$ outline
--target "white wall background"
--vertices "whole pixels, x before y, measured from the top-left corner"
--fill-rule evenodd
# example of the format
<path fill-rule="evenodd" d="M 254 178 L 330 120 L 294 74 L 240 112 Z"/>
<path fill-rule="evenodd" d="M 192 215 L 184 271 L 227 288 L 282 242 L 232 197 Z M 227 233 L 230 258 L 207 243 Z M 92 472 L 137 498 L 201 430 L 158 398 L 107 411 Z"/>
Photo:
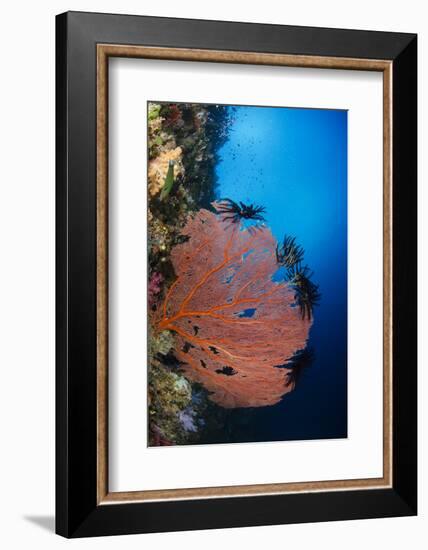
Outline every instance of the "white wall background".
<path fill-rule="evenodd" d="M 428 484 L 424 469 L 420 471 L 420 517 L 412 518 L 284 526 L 66 541 L 53 534 L 54 489 L 54 15 L 67 10 L 80 10 L 316 26 L 419 32 L 419 68 L 420 98 L 425 81 L 428 25 L 423 2 L 410 0 L 404 3 L 391 0 L 360 0 L 351 3 L 338 0 L 291 2 L 268 0 L 261 2 L 218 0 L 213 2 L 165 0 L 154 3 L 127 0 L 55 1 L 22 2 L 17 0 L 3 4 L 0 20 L 1 61 L 0 100 L 0 364 L 2 378 L 0 388 L 0 545 L 9 550 L 25 548 L 59 548 L 71 544 L 75 548 L 137 548 L 154 546 L 158 549 L 229 548 L 238 545 L 249 550 L 272 545 L 303 548 L 356 549 L 378 545 L 391 550 L 406 547 L 416 550 L 426 548 Z M 426 109 L 420 104 L 420 253 L 426 247 L 421 208 L 426 205 L 426 194 L 422 186 L 425 174 L 422 153 L 425 149 Z M 424 464 L 426 442 L 422 437 L 427 416 L 427 406 L 422 397 L 427 390 L 427 376 L 420 368 L 420 465 Z M 426 295 L 420 290 L 420 366 L 424 363 L 422 311 Z M 420 256 L 420 282 L 426 277 L 423 255 Z"/>

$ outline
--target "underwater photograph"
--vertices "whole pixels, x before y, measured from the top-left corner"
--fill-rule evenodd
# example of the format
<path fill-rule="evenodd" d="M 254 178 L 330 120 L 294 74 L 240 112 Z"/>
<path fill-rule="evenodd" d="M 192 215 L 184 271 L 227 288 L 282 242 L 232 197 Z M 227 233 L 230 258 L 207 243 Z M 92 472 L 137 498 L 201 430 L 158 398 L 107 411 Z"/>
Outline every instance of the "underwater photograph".
<path fill-rule="evenodd" d="M 148 447 L 347 438 L 347 110 L 159 102 L 147 103 L 148 289 Z"/>

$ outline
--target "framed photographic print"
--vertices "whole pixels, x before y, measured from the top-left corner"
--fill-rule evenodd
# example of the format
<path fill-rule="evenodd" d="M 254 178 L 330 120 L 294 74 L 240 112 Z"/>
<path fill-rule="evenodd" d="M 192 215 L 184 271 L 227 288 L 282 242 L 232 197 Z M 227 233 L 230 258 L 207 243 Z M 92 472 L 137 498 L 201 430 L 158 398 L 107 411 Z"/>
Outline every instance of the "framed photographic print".
<path fill-rule="evenodd" d="M 416 418 L 416 35 L 407 34 L 70 12 L 57 17 L 57 533 L 73 537 L 414 515 L 417 509 Z"/>

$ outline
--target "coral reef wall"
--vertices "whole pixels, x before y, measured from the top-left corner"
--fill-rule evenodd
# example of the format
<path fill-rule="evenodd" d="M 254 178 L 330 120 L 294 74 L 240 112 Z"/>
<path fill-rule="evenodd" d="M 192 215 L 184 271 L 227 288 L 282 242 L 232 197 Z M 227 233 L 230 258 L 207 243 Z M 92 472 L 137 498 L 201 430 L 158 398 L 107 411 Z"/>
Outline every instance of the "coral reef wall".
<path fill-rule="evenodd" d="M 233 109 L 214 105 L 156 103 L 150 102 L 148 106 L 148 235 L 148 264 L 149 268 L 148 297 L 150 326 L 149 331 L 149 370 L 148 375 L 149 445 L 183 444 L 197 441 L 198 433 L 204 422 L 200 414 L 206 405 L 207 393 L 186 378 L 180 368 L 179 360 L 172 351 L 176 344 L 172 332 L 164 331 L 159 334 L 154 328 L 154 319 L 168 289 L 177 277 L 171 258 L 171 252 L 175 246 L 183 242 L 182 230 L 186 224 L 188 216 L 202 207 L 208 207 L 215 196 L 216 179 L 215 170 L 219 149 L 226 139 Z"/>

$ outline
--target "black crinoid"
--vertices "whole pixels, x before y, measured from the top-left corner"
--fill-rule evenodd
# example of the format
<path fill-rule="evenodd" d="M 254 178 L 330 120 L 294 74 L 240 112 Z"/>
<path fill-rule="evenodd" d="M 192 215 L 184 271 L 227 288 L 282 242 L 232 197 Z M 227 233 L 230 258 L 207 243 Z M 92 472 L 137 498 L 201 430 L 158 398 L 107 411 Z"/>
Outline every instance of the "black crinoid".
<path fill-rule="evenodd" d="M 314 306 L 318 305 L 321 296 L 318 285 L 314 284 L 311 280 L 313 273 L 307 266 L 302 266 L 304 258 L 304 249 L 296 243 L 295 237 L 285 235 L 283 241 L 282 245 L 277 245 L 276 250 L 276 259 L 278 264 L 286 270 L 285 278 L 294 291 L 296 304 L 299 306 L 302 318 L 310 320 L 312 318 Z"/>
<path fill-rule="evenodd" d="M 312 318 L 314 306 L 318 305 L 321 297 L 319 290 L 319 286 L 313 283 L 311 280 L 313 273 L 307 266 L 302 267 L 300 263 L 298 263 L 288 269 L 287 274 L 288 283 L 294 289 L 296 304 L 299 306 L 302 318 L 310 320 Z"/>
<path fill-rule="evenodd" d="M 287 375 L 286 388 L 293 384 L 293 389 L 295 388 L 300 379 L 302 374 L 307 368 L 311 367 L 314 362 L 315 356 L 314 348 L 310 347 L 299 351 L 295 353 L 295 354 L 288 363 L 284 365 L 287 369 L 291 369 Z"/>
<path fill-rule="evenodd" d="M 276 257 L 278 264 L 288 269 L 292 268 L 303 261 L 304 254 L 304 250 L 301 246 L 297 245 L 295 237 L 285 235 L 283 240 L 283 244 L 276 247 Z"/>
<path fill-rule="evenodd" d="M 232 223 L 239 223 L 242 219 L 249 220 L 253 220 L 261 222 L 266 221 L 262 214 L 266 212 L 264 206 L 259 206 L 252 204 L 247 205 L 239 200 L 239 204 L 229 198 L 218 200 L 216 208 L 219 214 L 223 216 L 223 221 L 229 221 Z"/>

